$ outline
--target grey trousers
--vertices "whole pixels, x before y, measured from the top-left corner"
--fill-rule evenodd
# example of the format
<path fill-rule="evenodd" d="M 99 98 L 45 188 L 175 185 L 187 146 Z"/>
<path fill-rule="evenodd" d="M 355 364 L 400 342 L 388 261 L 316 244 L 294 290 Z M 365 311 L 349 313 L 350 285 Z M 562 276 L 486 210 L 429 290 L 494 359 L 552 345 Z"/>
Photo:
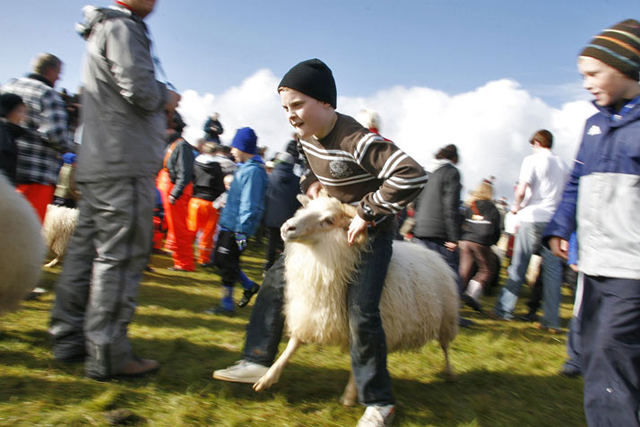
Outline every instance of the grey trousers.
<path fill-rule="evenodd" d="M 86 354 L 85 371 L 89 377 L 108 377 L 118 373 L 132 357 L 131 345 L 127 336 L 127 328 L 135 312 L 138 287 L 149 253 L 152 240 L 152 218 L 155 201 L 155 177 L 144 178 L 128 178 L 91 183 L 83 183 L 79 185 L 82 196 L 78 223 L 66 254 L 63 271 L 56 288 L 56 299 L 51 318 L 50 332 L 53 337 L 53 347 L 54 357 L 59 360 L 75 358 Z"/>

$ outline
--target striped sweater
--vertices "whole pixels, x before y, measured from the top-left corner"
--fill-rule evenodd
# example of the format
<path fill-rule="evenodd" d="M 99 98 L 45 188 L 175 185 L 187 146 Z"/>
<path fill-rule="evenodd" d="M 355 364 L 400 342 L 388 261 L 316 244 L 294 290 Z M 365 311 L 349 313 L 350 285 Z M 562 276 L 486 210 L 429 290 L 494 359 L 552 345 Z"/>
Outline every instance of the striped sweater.
<path fill-rule="evenodd" d="M 426 172 L 419 164 L 390 141 L 375 133 L 370 132 L 351 117 L 337 113 L 338 117 L 334 127 L 327 136 L 319 140 L 312 138 L 308 141 L 300 142 L 312 172 L 330 195 L 345 203 L 358 203 L 358 215 L 368 221 L 377 221 L 383 216 L 397 213 L 417 197 L 427 181 Z"/>

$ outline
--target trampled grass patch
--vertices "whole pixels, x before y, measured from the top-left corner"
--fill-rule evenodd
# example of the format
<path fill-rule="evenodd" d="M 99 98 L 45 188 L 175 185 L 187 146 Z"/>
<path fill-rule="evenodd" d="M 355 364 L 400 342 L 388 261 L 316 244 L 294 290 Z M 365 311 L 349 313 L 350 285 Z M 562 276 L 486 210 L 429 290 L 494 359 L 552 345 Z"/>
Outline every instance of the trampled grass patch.
<path fill-rule="evenodd" d="M 160 360 L 163 369 L 148 378 L 101 383 L 83 377 L 83 366 L 56 363 L 52 358 L 47 328 L 54 294 L 50 292 L 36 301 L 25 302 L 21 310 L 0 319 L 0 426 L 104 426 L 118 422 L 124 425 L 179 426 L 354 426 L 364 409 L 343 407 L 337 403 L 349 376 L 349 358 L 337 348 L 306 345 L 297 352 L 278 383 L 270 390 L 257 395 L 249 385 L 220 382 L 211 378 L 212 371 L 229 365 L 239 359 L 244 342 L 244 335 L 252 304 L 231 318 L 204 314 L 204 310 L 217 304 L 221 298 L 220 277 L 213 272 L 200 269 L 192 274 L 167 271 L 172 262 L 166 255 L 153 255 L 154 272 L 146 273 L 139 294 L 139 306 L 130 333 L 135 350 L 141 356 Z M 543 333 L 524 321 L 498 322 L 463 308 L 462 314 L 477 323 L 472 328 L 462 329 L 452 346 L 451 357 L 457 376 L 453 381 L 442 375 L 444 360 L 440 349 L 434 342 L 417 352 L 390 354 L 388 363 L 397 401 L 396 426 L 523 427 L 576 427 L 585 425 L 582 408 L 582 380 L 562 378 L 558 373 L 565 358 L 565 336 Z M 243 269 L 253 280 L 260 281 L 263 256 L 262 248 L 254 242 L 243 259 Z M 60 267 L 45 271 L 42 286 L 53 291 Z M 566 325 L 571 313 L 571 297 L 565 289 L 561 315 Z M 493 305 L 493 298 L 484 298 L 485 307 Z M 521 301 L 526 299 L 528 291 L 525 287 Z"/>

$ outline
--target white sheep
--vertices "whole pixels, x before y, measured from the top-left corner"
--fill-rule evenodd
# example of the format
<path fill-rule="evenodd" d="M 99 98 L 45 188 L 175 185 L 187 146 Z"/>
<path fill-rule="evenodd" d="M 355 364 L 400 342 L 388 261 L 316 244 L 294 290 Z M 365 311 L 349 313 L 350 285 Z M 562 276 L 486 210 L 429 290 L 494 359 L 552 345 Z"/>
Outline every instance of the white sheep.
<path fill-rule="evenodd" d="M 347 286 L 357 267 L 360 255 L 365 248 L 366 236 L 353 246 L 347 244 L 347 229 L 356 209 L 329 197 L 321 197 L 310 201 L 301 196 L 303 207 L 280 229 L 285 243 L 285 317 L 290 339 L 285 351 L 258 382 L 253 386 L 256 391 L 267 389 L 278 380 L 286 363 L 301 343 L 335 344 L 348 349 L 349 331 L 347 308 Z M 450 269 L 438 254 L 419 245 L 407 242 L 394 242 L 392 256 L 380 304 L 380 310 L 389 352 L 419 348 L 432 339 L 437 338 L 444 352 L 446 373 L 452 375 L 447 349 L 458 332 L 459 298 L 457 288 Z M 352 372 L 340 402 L 348 406 L 355 404 L 358 396 Z"/>
<path fill-rule="evenodd" d="M 45 267 L 52 267 L 62 260 L 75 229 L 78 220 L 79 210 L 74 208 L 69 208 L 62 206 L 51 205 L 48 205 L 42 229 L 42 234 L 46 245 L 56 257 L 53 260 L 46 264 Z"/>
<path fill-rule="evenodd" d="M 20 194 L 15 189 L 4 176 L 0 175 L 0 296 L 0 315 L 16 308 L 21 300 L 37 285 L 41 275 L 41 265 L 44 259 L 45 247 L 40 232 L 41 225 L 35 211 L 28 201 Z"/>

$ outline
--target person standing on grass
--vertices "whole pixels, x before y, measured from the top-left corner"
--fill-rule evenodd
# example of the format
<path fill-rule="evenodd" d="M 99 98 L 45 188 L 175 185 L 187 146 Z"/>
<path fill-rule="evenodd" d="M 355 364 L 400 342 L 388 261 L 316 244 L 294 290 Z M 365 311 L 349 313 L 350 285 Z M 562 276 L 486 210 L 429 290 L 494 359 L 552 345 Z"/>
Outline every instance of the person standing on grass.
<path fill-rule="evenodd" d="M 87 43 L 84 71 L 85 88 L 82 97 L 84 128 L 75 179 L 81 192 L 78 223 L 66 254 L 64 268 L 56 287 L 56 298 L 51 317 L 50 332 L 53 338 L 53 353 L 56 361 L 84 361 L 86 376 L 102 381 L 121 376 L 139 376 L 156 371 L 160 366 L 158 361 L 136 357 L 128 336 L 128 326 L 135 314 L 138 288 L 151 248 L 156 175 L 161 165 L 168 111 L 171 115 L 181 97 L 156 80 L 148 30 L 143 20 L 154 10 L 156 0 L 122 0 L 110 8 L 84 7 L 86 22 L 77 26 Z"/>
<path fill-rule="evenodd" d="M 441 148 L 430 162 L 426 169 L 429 174 L 429 180 L 425 188 L 416 201 L 415 209 L 413 234 L 418 241 L 426 247 L 439 253 L 443 259 L 455 274 L 456 281 L 460 289 L 458 240 L 460 236 L 460 193 L 462 188 L 459 170 L 454 166 L 460 161 L 456 145 L 451 144 Z"/>
<path fill-rule="evenodd" d="M 171 253 L 173 266 L 167 268 L 172 271 L 185 272 L 195 271 L 195 266 L 193 252 L 193 242 L 194 234 L 187 225 L 189 203 L 193 192 L 194 158 L 192 147 L 182 136 L 182 132 L 186 125 L 179 114 L 176 111 L 168 122 L 167 135 L 167 145 L 163 162 L 163 166 L 157 177 L 157 187 L 162 195 L 164 209 L 168 227 L 167 237 L 165 243 L 165 249 Z"/>
<path fill-rule="evenodd" d="M 480 301 L 483 291 L 494 275 L 498 273 L 492 266 L 493 253 L 490 247 L 498 241 L 500 234 L 500 215 L 493 202 L 493 187 L 490 181 L 485 180 L 473 191 L 463 215 L 464 219 L 459 243 L 460 257 L 459 273 L 462 283 L 462 300 L 475 310 L 481 311 Z M 474 264 L 479 268 L 472 278 L 471 274 Z"/>
<path fill-rule="evenodd" d="M 515 190 L 515 203 L 511 210 L 519 219 L 520 227 L 515 238 L 514 250 L 511 263 L 507 271 L 508 279 L 499 296 L 491 317 L 506 320 L 511 320 L 530 260 L 533 254 L 539 251 L 543 259 L 542 270 L 544 284 L 543 293 L 544 316 L 539 327 L 558 333 L 560 326 L 559 310 L 562 280 L 562 260 L 553 255 L 549 249 L 540 245 L 543 232 L 560 202 L 569 172 L 568 166 L 551 151 L 553 144 L 553 135 L 547 130 L 542 129 L 534 133 L 529 142 L 534 152 L 523 160 L 518 183 Z"/>
<path fill-rule="evenodd" d="M 210 142 L 205 142 L 202 146 L 202 153 L 195 158 L 194 165 L 194 176 L 193 195 L 189 202 L 188 213 L 188 227 L 195 237 L 200 234 L 198 241 L 198 263 L 202 266 L 206 266 L 211 257 L 214 237 L 219 217 L 219 211 L 213 206 L 213 202 L 225 191 L 223 180 L 224 176 L 220 163 L 215 160 L 214 153 L 217 144 Z"/>
<path fill-rule="evenodd" d="M 577 229 L 579 275 L 582 279 L 583 293 L 580 311 L 581 367 L 584 379 L 584 406 L 587 424 L 592 427 L 640 426 L 640 224 L 638 217 L 640 195 L 640 22 L 628 19 L 602 31 L 581 52 L 577 62 L 578 69 L 583 78 L 583 87 L 594 95 L 597 113 L 587 120 L 583 137 L 569 181 L 556 212 L 543 234 L 556 256 L 568 259 L 568 241 L 572 232 Z"/>
<path fill-rule="evenodd" d="M 241 164 L 235 173 L 233 181 L 229 190 L 226 203 L 219 220 L 220 229 L 214 253 L 214 264 L 220 268 L 220 273 L 225 293 L 220 306 L 207 311 L 213 314 L 231 315 L 234 311 L 233 290 L 235 283 L 240 279 L 244 290 L 243 296 L 239 303 L 241 307 L 245 306 L 260 287 L 240 272 L 240 256 L 247 246 L 247 239 L 255 234 L 263 214 L 268 179 L 262 158 L 256 154 L 257 150 L 257 137 L 253 129 L 247 127 L 237 130 L 231 145 L 231 152 L 237 163 Z"/>
<path fill-rule="evenodd" d="M 20 96 L 27 107 L 27 118 L 21 123 L 26 131 L 16 138 L 17 149 L 16 190 L 30 202 L 42 222 L 45 216 L 47 207 L 53 200 L 60 164 L 60 156 L 73 149 L 68 130 L 68 116 L 64 102 L 54 88 L 62 72 L 62 61 L 57 57 L 49 53 L 42 53 L 35 57 L 32 64 L 32 73 L 9 83 L 0 89 L 0 93 L 10 93 Z"/>
<path fill-rule="evenodd" d="M 282 105 L 290 123 L 296 130 L 311 171 L 302 182 L 303 190 L 311 197 L 316 197 L 321 187 L 343 203 L 358 203 L 357 214 L 352 221 L 347 232 L 349 244 L 353 244 L 358 236 L 367 231 L 369 250 L 364 252 L 357 272 L 348 289 L 348 315 L 352 330 L 350 342 L 351 361 L 359 398 L 367 408 L 358 423 L 358 427 L 381 427 L 391 425 L 395 412 L 395 406 L 386 362 L 387 354 L 385 335 L 380 317 L 379 304 L 388 267 L 391 258 L 395 214 L 419 195 L 428 179 L 422 167 L 395 145 L 360 125 L 355 119 L 336 112 L 337 92 L 332 72 L 325 63 L 316 58 L 298 63 L 285 74 L 278 87 Z M 213 377 L 223 381 L 255 383 L 266 371 L 275 358 L 284 325 L 282 310 L 284 296 L 283 257 L 280 257 L 267 273 L 253 309 L 247 331 L 243 359 L 229 368 L 215 371 Z"/>

